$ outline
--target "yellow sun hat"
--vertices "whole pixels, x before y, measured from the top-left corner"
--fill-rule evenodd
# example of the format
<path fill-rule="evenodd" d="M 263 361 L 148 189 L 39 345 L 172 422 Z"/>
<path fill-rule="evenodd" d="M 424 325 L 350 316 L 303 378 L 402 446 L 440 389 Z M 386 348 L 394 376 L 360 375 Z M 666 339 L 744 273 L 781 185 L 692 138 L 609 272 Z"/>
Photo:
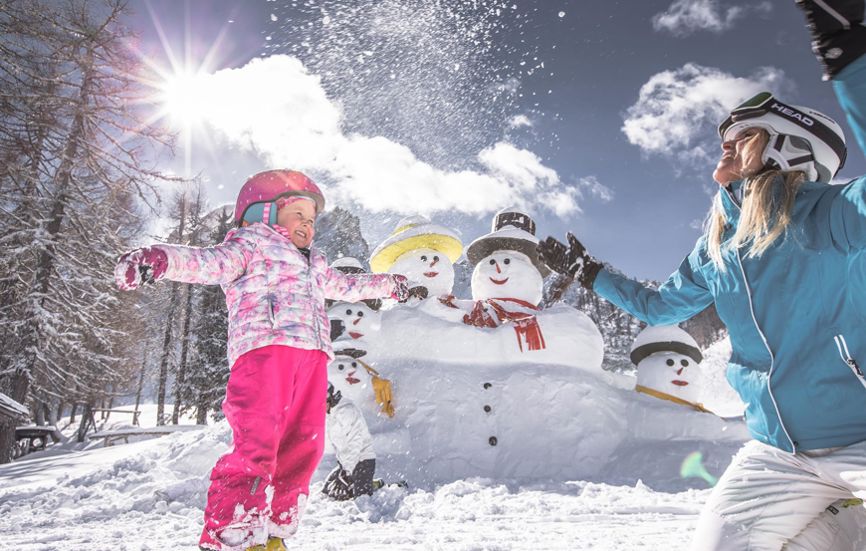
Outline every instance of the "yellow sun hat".
<path fill-rule="evenodd" d="M 394 231 L 371 254 L 370 263 L 371 271 L 377 273 L 386 273 L 400 256 L 408 252 L 419 249 L 429 249 L 445 254 L 453 264 L 459 259 L 463 251 L 463 245 L 459 236 L 455 231 L 433 223 L 423 216 L 411 216 L 399 221 Z"/>

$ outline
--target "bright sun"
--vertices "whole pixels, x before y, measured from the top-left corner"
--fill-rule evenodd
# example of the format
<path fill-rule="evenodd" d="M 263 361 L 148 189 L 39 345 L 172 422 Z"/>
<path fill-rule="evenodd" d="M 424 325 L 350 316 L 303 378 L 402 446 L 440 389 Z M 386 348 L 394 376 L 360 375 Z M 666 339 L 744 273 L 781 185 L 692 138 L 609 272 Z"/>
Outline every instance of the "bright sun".
<path fill-rule="evenodd" d="M 203 120 L 204 111 L 202 107 L 205 101 L 203 81 L 204 73 L 179 72 L 168 76 L 160 88 L 160 99 L 163 111 L 175 126 L 184 131 L 188 131 Z"/>

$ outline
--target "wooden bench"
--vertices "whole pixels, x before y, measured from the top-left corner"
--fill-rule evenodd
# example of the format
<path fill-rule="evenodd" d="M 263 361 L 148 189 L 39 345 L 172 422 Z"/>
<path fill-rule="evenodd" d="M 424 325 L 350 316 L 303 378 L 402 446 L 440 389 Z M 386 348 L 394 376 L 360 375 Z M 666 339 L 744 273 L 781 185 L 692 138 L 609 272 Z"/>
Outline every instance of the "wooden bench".
<path fill-rule="evenodd" d="M 205 427 L 202 425 L 166 425 L 146 428 L 135 427 L 107 430 L 94 433 L 87 436 L 88 440 L 94 440 L 103 439 L 103 447 L 108 447 L 121 440 L 125 443 L 129 443 L 129 438 L 139 436 L 162 436 L 176 432 L 180 432 L 201 429 Z"/>
<path fill-rule="evenodd" d="M 16 445 L 13 454 L 14 459 L 35 451 L 45 450 L 49 439 L 54 443 L 60 442 L 58 429 L 51 424 L 50 426 L 20 426 L 15 428 L 15 435 Z"/>

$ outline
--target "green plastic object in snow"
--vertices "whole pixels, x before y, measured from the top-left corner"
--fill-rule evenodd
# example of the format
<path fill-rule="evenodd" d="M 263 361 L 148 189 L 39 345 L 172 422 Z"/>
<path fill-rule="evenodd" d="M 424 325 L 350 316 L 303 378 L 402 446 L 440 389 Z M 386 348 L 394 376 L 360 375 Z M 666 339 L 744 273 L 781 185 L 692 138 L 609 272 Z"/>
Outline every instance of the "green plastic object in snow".
<path fill-rule="evenodd" d="M 714 486 L 719 480 L 708 472 L 703 465 L 701 452 L 691 452 L 684 460 L 680 469 L 680 476 L 684 478 L 696 477 L 705 480 L 710 486 Z"/>

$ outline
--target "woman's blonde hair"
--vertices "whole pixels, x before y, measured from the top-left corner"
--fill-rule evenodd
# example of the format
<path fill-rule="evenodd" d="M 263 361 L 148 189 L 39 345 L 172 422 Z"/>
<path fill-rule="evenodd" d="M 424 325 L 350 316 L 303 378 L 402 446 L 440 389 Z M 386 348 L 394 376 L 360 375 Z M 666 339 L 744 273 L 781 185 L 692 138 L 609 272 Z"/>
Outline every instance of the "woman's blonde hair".
<path fill-rule="evenodd" d="M 785 233 L 791 221 L 791 213 L 797 192 L 805 179 L 805 174 L 800 171 L 785 172 L 778 170 L 765 170 L 749 175 L 744 173 L 743 194 L 740 217 L 736 232 L 727 247 L 737 249 L 748 247 L 747 258 L 759 257 L 779 238 Z M 722 254 L 722 245 L 725 229 L 728 221 L 723 209 L 720 195 L 717 195 L 709 214 L 706 226 L 707 250 L 711 259 L 718 269 L 725 271 Z M 763 129 L 746 140 L 762 140 L 763 144 L 755 142 L 755 147 L 749 148 L 753 155 L 760 155 L 769 139 L 769 134 Z M 751 159 L 745 159 L 744 166 L 749 166 Z"/>

